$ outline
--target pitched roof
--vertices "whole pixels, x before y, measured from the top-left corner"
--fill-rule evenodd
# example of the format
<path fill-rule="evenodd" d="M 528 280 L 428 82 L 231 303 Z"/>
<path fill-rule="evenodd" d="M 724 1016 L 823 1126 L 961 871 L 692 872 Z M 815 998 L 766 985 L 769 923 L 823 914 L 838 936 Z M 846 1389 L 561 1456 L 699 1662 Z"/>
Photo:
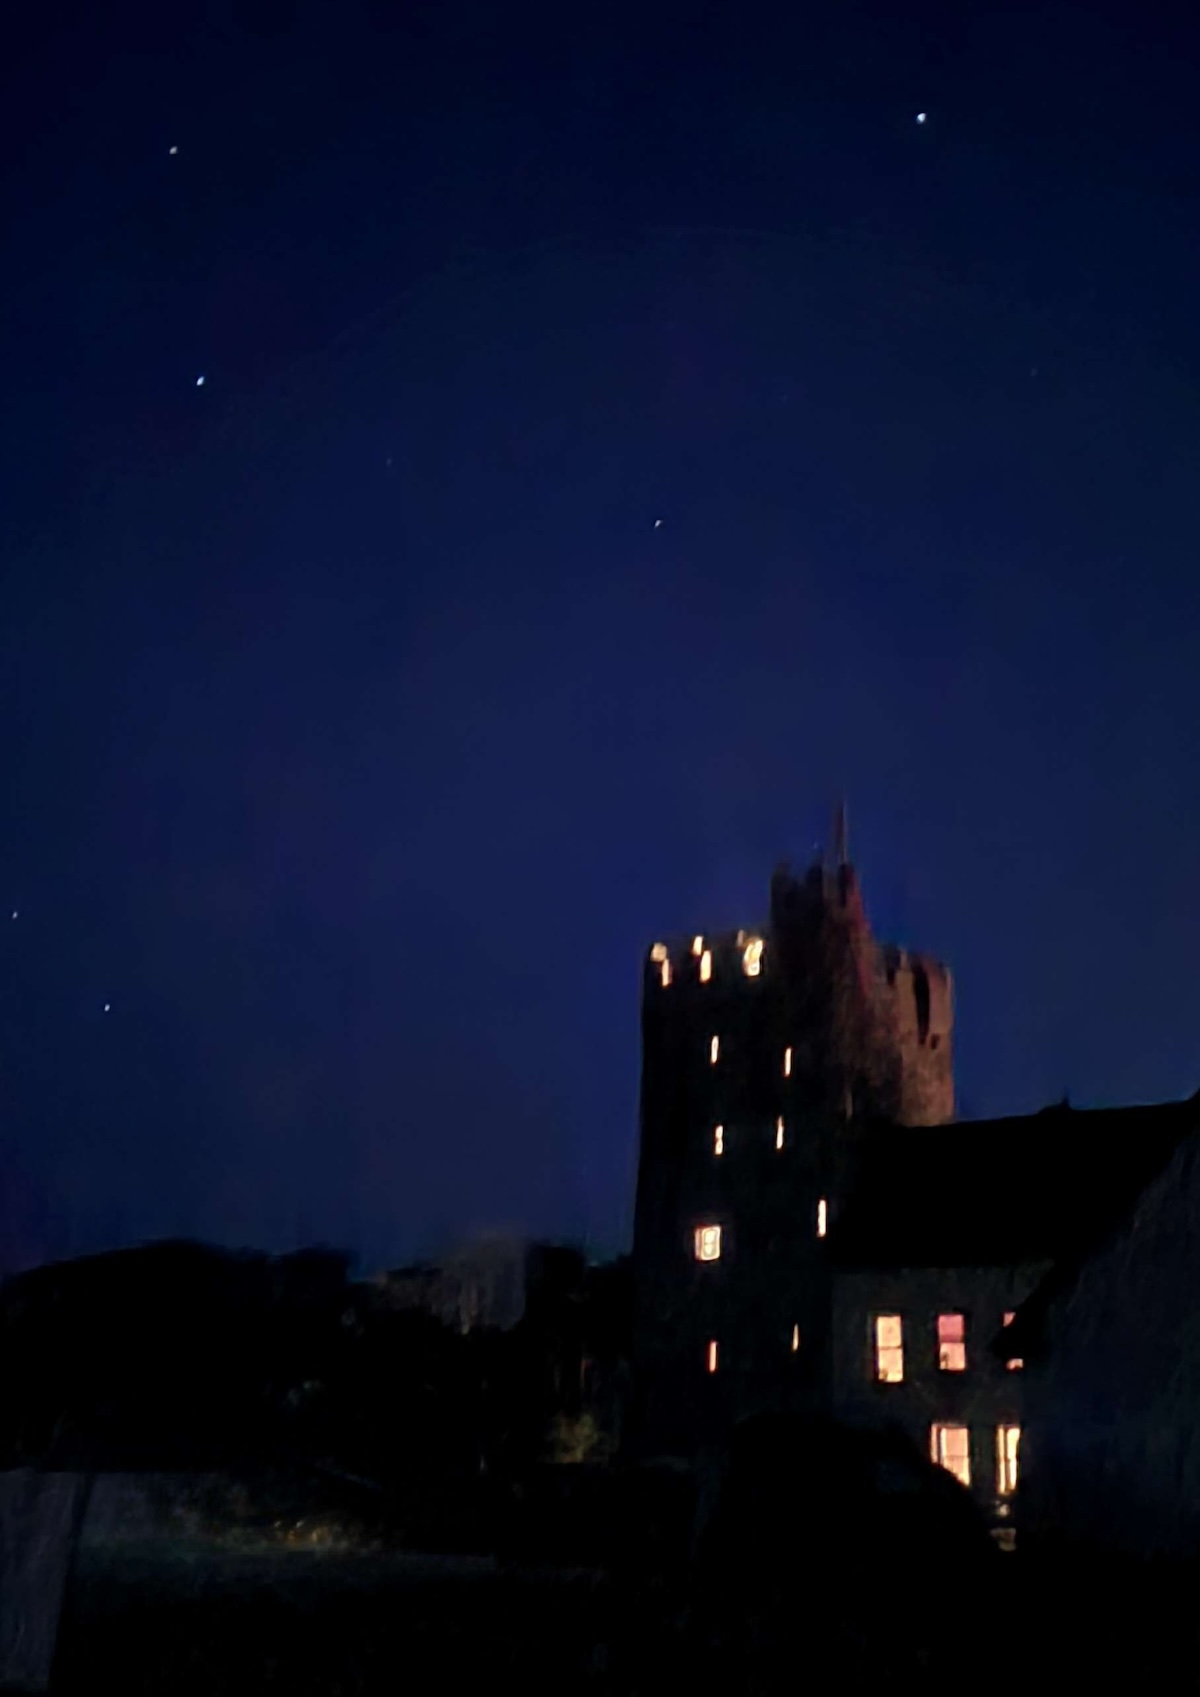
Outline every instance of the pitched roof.
<path fill-rule="evenodd" d="M 1121 1218 L 1147 1183 L 1166 1165 L 1181 1139 L 1200 1124 L 1200 1095 L 1185 1101 L 1111 1109 L 1074 1110 L 1065 1105 L 1030 1115 L 923 1128 L 866 1126 L 849 1140 L 840 1201 L 830 1228 L 829 1254 L 839 1266 L 1007 1265 L 1079 1257 Z"/>

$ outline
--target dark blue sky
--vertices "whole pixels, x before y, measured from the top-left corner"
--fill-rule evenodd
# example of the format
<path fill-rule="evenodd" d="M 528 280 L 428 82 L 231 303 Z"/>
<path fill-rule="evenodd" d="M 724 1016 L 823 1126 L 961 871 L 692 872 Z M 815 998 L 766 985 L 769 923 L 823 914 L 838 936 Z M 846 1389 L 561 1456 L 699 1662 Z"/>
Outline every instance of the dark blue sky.
<path fill-rule="evenodd" d="M 1200 536 L 1200 127 L 1194 95 L 1200 33 L 1183 11 L 1106 4 L 572 8 L 277 3 L 31 10 L 0 65 L 3 242 L 0 680 L 6 729 L 0 863 L 5 1261 L 181 1231 L 274 1249 L 319 1237 L 392 1262 L 485 1224 L 582 1235 L 605 1251 L 627 1237 L 636 1149 L 639 958 L 657 934 L 761 919 L 772 865 L 808 856 L 840 787 L 849 792 L 852 846 L 878 930 L 943 954 L 957 974 L 959 1096 L 968 1115 L 1179 1096 L 1200 1086 L 1197 669 Z"/>

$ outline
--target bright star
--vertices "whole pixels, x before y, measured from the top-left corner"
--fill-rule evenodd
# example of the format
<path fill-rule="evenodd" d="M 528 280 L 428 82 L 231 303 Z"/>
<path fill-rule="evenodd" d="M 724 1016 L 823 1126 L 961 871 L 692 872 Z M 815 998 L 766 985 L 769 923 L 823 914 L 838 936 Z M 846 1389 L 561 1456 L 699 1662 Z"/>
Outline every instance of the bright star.
<path fill-rule="evenodd" d="M 916 116 L 916 122 L 923 125 L 927 119 L 927 112 L 919 112 Z"/>
<path fill-rule="evenodd" d="M 660 528 L 663 522 L 660 517 L 654 520 L 654 528 Z"/>
<path fill-rule="evenodd" d="M 205 382 L 205 376 L 202 374 L 197 377 L 196 382 L 197 387 L 203 386 Z"/>
<path fill-rule="evenodd" d="M 103 1007 L 103 1011 L 107 1014 L 111 1009 L 111 1004 L 106 1002 Z"/>
<path fill-rule="evenodd" d="M 174 145 L 169 148 L 169 154 L 173 156 L 178 154 L 178 147 Z"/>
<path fill-rule="evenodd" d="M 11 915 L 11 919 L 15 921 L 18 917 L 19 913 L 19 910 L 13 909 Z"/>

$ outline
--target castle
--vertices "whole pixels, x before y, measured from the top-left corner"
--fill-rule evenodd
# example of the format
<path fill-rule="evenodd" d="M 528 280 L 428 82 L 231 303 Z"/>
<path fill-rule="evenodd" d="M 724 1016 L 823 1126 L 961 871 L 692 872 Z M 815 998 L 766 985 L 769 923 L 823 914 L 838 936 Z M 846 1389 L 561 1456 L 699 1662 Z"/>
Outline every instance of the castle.
<path fill-rule="evenodd" d="M 972 1489 L 1002 1544 L 1011 1544 L 1022 1418 L 1022 1361 L 1002 1347 L 1004 1327 L 1053 1265 L 1091 1240 L 1166 1160 L 1192 1120 L 1181 1104 L 1080 1112 L 1063 1107 L 1032 1115 L 966 1124 L 954 1121 L 952 980 L 943 963 L 875 940 L 839 820 L 833 855 L 798 877 L 781 867 L 771 881 L 769 921 L 760 928 L 656 941 L 643 968 L 641 1134 L 634 1235 L 636 1412 L 633 1420 L 642 1455 L 688 1458 L 724 1443 L 738 1420 L 768 1410 L 823 1414 L 854 1426 L 899 1431 Z"/>

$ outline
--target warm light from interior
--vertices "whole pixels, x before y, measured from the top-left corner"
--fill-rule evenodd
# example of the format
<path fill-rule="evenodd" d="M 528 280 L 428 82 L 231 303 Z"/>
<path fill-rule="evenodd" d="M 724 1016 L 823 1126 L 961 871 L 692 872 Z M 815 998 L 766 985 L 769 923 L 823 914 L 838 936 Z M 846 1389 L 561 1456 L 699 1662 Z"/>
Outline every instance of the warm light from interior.
<path fill-rule="evenodd" d="M 759 938 L 753 938 L 747 943 L 743 952 L 743 969 L 746 976 L 754 977 L 760 975 L 763 947 L 763 941 Z"/>
<path fill-rule="evenodd" d="M 999 1425 L 996 1432 L 997 1460 L 997 1487 L 1000 1495 L 1009 1495 L 1016 1491 L 1018 1478 L 1018 1455 L 1021 1432 L 1020 1427 L 1015 1425 Z"/>
<path fill-rule="evenodd" d="M 714 1129 L 714 1154 L 718 1156 L 723 1155 L 724 1151 L 724 1129 L 723 1125 L 717 1125 Z"/>
<path fill-rule="evenodd" d="M 792 1329 L 791 1342 L 791 1351 L 794 1353 L 798 1352 L 800 1347 L 800 1329 L 798 1324 L 795 1324 Z"/>
<path fill-rule="evenodd" d="M 960 1372 L 966 1369 L 965 1337 L 965 1317 L 960 1313 L 938 1314 L 937 1321 L 938 1349 L 938 1365 L 940 1370 Z"/>
<path fill-rule="evenodd" d="M 671 980 L 671 965 L 669 960 L 663 960 L 660 967 L 660 980 L 662 988 L 669 987 Z"/>
<path fill-rule="evenodd" d="M 710 950 L 704 950 L 700 956 L 699 977 L 701 982 L 706 982 L 710 980 L 712 975 L 712 954 Z"/>
<path fill-rule="evenodd" d="M 706 1358 L 707 1371 L 711 1374 L 717 1372 L 718 1358 L 718 1345 L 716 1340 L 709 1340 L 707 1345 Z"/>
<path fill-rule="evenodd" d="M 904 1376 L 902 1324 L 901 1316 L 894 1314 L 876 1315 L 874 1328 L 875 1334 L 876 1376 L 878 1381 L 888 1383 L 900 1383 Z"/>
<path fill-rule="evenodd" d="M 780 1151 L 784 1146 L 784 1121 L 783 1117 L 778 1117 L 776 1126 L 775 1148 Z"/>
<path fill-rule="evenodd" d="M 785 1048 L 783 1064 L 783 1076 L 790 1077 L 792 1070 L 792 1048 L 789 1046 Z"/>
<path fill-rule="evenodd" d="M 828 1213 L 828 1207 L 826 1198 L 819 1198 L 817 1205 L 817 1235 L 820 1239 L 827 1235 Z"/>
<path fill-rule="evenodd" d="M 692 952 L 694 956 L 698 956 L 702 953 L 704 940 L 700 934 L 693 938 L 692 947 Z"/>
<path fill-rule="evenodd" d="M 710 1064 L 716 1064 L 719 1054 L 719 1036 L 713 1035 L 710 1041 Z"/>
<path fill-rule="evenodd" d="M 969 1429 L 964 1425 L 935 1423 L 931 1428 L 931 1454 L 934 1461 L 952 1474 L 965 1486 L 970 1486 Z"/>
<path fill-rule="evenodd" d="M 658 963 L 667 961 L 669 957 L 667 946 L 662 943 L 657 943 L 652 947 L 650 957 L 653 962 Z"/>
<path fill-rule="evenodd" d="M 1024 1362 L 1022 1358 L 1011 1358 L 1006 1361 L 1006 1368 L 1011 1371 L 1014 1370 L 1020 1370 L 1024 1367 Z M 1003 1324 L 1006 1327 L 1011 1324 L 1015 1318 L 1015 1311 L 1009 1311 L 1004 1314 Z"/>
<path fill-rule="evenodd" d="M 695 1256 L 698 1261 L 709 1262 L 720 1259 L 721 1249 L 721 1227 L 715 1223 L 697 1227 L 694 1234 Z"/>

